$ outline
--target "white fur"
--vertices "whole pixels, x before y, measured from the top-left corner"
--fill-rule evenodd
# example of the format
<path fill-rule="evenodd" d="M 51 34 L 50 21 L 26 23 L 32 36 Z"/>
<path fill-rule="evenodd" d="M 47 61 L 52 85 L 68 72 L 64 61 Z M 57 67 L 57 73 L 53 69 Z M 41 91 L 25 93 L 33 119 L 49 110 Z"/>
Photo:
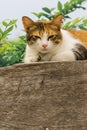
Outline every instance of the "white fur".
<path fill-rule="evenodd" d="M 35 44 L 29 46 L 28 44 L 26 47 L 26 51 L 24 61 L 24 63 L 36 62 L 39 56 L 41 57 L 41 61 L 61 61 L 59 62 L 64 61 L 75 61 L 75 55 L 73 53 L 72 49 L 76 47 L 74 46 L 78 43 L 81 44 L 81 42 L 77 39 L 74 38 L 69 32 L 65 30 L 61 30 L 62 38 L 62 39 L 61 43 L 57 44 L 56 45 L 52 43 L 53 42 L 49 40 L 48 42 L 47 38 L 47 34 L 45 32 L 41 40 L 39 38 Z M 44 44 L 47 44 L 47 48 L 45 50 L 42 45 Z"/>

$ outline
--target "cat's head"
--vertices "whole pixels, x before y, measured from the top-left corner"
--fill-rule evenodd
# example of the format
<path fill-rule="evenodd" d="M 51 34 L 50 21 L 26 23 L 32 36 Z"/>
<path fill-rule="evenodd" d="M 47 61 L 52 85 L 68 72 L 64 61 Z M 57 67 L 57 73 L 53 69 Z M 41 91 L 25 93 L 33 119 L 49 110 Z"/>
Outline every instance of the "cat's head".
<path fill-rule="evenodd" d="M 62 21 L 62 17 L 61 15 L 57 17 L 50 21 L 39 21 L 35 22 L 28 17 L 26 16 L 22 17 L 22 20 L 26 33 L 27 42 L 30 47 L 30 48 L 35 49 L 40 52 L 42 53 L 46 53 L 52 50 L 54 49 L 52 48 L 56 49 L 56 48 L 60 43 L 62 39 L 61 32 L 60 30 Z"/>

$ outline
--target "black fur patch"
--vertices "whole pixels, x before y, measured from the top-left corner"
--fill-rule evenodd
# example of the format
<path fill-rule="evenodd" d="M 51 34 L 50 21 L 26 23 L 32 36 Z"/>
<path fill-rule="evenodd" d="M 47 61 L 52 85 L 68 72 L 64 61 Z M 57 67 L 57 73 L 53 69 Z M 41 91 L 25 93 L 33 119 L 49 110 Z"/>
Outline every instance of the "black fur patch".
<path fill-rule="evenodd" d="M 84 46 L 80 44 L 76 44 L 75 48 L 73 49 L 74 55 L 75 53 L 76 60 L 87 60 L 87 50 Z"/>

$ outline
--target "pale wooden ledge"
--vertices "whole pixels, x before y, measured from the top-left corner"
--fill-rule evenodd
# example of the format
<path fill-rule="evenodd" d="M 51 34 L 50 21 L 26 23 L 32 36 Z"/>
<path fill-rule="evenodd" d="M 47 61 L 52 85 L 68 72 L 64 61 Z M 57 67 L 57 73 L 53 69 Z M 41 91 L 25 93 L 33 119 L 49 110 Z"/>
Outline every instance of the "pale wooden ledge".
<path fill-rule="evenodd" d="M 60 62 L 62 63 L 54 62 L 41 63 L 27 64 L 21 64 L 15 65 L 8 67 L 0 68 L 0 130 L 87 130 L 87 61 L 79 61 L 77 62 Z"/>

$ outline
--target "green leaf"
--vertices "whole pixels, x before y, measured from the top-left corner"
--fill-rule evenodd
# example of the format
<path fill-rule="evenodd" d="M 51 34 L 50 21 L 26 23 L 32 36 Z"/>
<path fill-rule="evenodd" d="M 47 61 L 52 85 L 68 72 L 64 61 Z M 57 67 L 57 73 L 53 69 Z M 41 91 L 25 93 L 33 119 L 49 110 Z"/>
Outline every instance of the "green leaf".
<path fill-rule="evenodd" d="M 51 10 L 49 8 L 45 7 L 41 9 L 47 13 L 51 13 Z"/>
<path fill-rule="evenodd" d="M 3 34 L 3 32 L 1 28 L 0 29 L 0 33 Z"/>
<path fill-rule="evenodd" d="M 59 0 L 58 2 L 58 5 L 57 6 L 59 11 L 61 12 L 62 10 L 62 4 Z"/>
<path fill-rule="evenodd" d="M 1 38 L 1 40 L 3 40 L 7 38 L 10 34 L 3 34 Z"/>
<path fill-rule="evenodd" d="M 72 18 L 67 15 L 65 15 L 64 18 L 70 18 L 68 19 Z"/>
<path fill-rule="evenodd" d="M 39 18 L 39 19 L 43 16 L 49 19 L 50 17 L 51 16 L 47 14 L 42 12 L 38 13 L 38 14 L 34 12 L 32 12 L 35 16 Z"/>
<path fill-rule="evenodd" d="M 15 20 L 11 20 L 8 25 L 8 26 L 15 25 L 17 21 L 17 19 L 13 19 Z"/>
<path fill-rule="evenodd" d="M 67 2 L 64 4 L 64 8 L 68 8 L 69 6 L 69 2 Z"/>
<path fill-rule="evenodd" d="M 12 26 L 8 28 L 4 31 L 4 32 L 1 39 L 6 39 L 7 37 L 7 36 L 11 35 L 9 33 L 13 30 L 13 26 Z"/>
<path fill-rule="evenodd" d="M 0 32 L 0 40 L 2 38 L 2 34 Z"/>
<path fill-rule="evenodd" d="M 45 13 L 41 13 L 42 16 L 44 16 L 49 19 L 50 16 L 49 15 Z"/>
<path fill-rule="evenodd" d="M 86 8 L 81 6 L 82 9 L 85 10 L 86 10 Z"/>
<path fill-rule="evenodd" d="M 61 12 L 55 12 L 54 15 L 55 17 L 61 14 L 59 13 Z"/>
<path fill-rule="evenodd" d="M 12 26 L 7 29 L 6 30 L 5 32 L 4 30 L 4 34 L 7 34 L 13 30 L 13 26 Z"/>
<path fill-rule="evenodd" d="M 87 30 L 87 27 L 84 26 L 84 24 L 80 24 L 79 27 L 79 28 L 83 30 Z"/>
<path fill-rule="evenodd" d="M 33 13 L 36 17 L 40 18 L 42 15 L 43 14 L 39 13 L 32 12 L 32 15 Z"/>
<path fill-rule="evenodd" d="M 79 23 L 82 19 L 83 18 L 77 18 L 73 20 L 72 23 L 72 24 L 76 25 L 75 24 Z"/>
<path fill-rule="evenodd" d="M 3 21 L 2 24 L 7 27 L 8 25 L 9 24 L 5 21 Z"/>
<path fill-rule="evenodd" d="M 83 20 L 83 23 L 86 24 L 87 24 L 87 19 Z"/>
<path fill-rule="evenodd" d="M 71 21 L 67 22 L 64 26 L 63 24 L 63 28 L 69 28 L 71 24 Z"/>
<path fill-rule="evenodd" d="M 50 11 L 53 12 L 51 11 L 55 10 L 55 8 L 51 8 Z"/>

